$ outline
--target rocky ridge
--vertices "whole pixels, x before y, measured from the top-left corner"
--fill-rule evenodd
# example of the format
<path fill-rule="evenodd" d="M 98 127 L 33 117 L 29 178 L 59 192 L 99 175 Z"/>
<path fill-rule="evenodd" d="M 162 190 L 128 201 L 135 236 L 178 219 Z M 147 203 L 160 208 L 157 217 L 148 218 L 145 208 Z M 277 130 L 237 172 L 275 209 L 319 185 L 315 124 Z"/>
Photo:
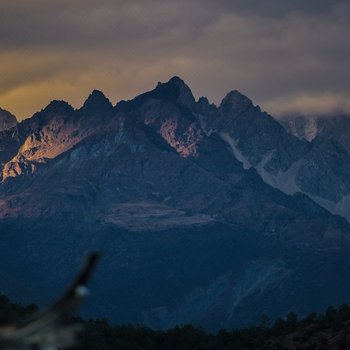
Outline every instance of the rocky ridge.
<path fill-rule="evenodd" d="M 45 302 L 52 291 L 59 287 L 62 279 L 68 279 L 69 270 L 87 249 L 102 249 L 106 257 L 95 284 L 96 298 L 89 310 L 90 314 L 108 317 L 118 322 L 136 322 L 162 328 L 181 323 L 199 324 L 211 329 L 253 322 L 263 313 L 275 316 L 287 313 L 291 309 L 303 313 L 345 300 L 350 293 L 350 284 L 347 261 L 350 238 L 350 225 L 345 219 L 331 214 L 301 193 L 288 195 L 265 183 L 259 173 L 261 169 L 274 176 L 287 171 L 308 155 L 312 161 L 317 155 L 310 153 L 318 149 L 328 154 L 324 166 L 337 160 L 330 155 L 335 152 L 346 163 L 347 157 L 338 144 L 314 145 L 286 133 L 282 127 L 247 98 L 235 91 L 229 94 L 218 108 L 203 98 L 196 101 L 187 85 L 178 76 L 165 83 L 160 83 L 152 90 L 129 101 L 123 101 L 114 106 L 98 91 L 93 91 L 81 109 L 75 110 L 64 101 L 55 101 L 31 118 L 0 134 L 2 177 L 0 188 L 0 264 L 8 267 L 0 284 L 0 290 L 24 300 L 27 293 L 12 284 L 14 278 L 25 282 L 36 292 L 45 290 L 39 302 Z M 47 276 L 48 267 L 55 266 L 56 276 Z M 337 173 L 342 184 L 346 180 Z M 306 183 L 304 178 L 296 186 Z"/>
<path fill-rule="evenodd" d="M 340 141 L 347 138 L 332 138 L 325 133 L 321 133 L 317 136 L 310 122 L 304 134 L 306 138 L 298 138 L 292 132 L 288 132 L 279 122 L 255 105 L 248 98 L 237 91 L 231 91 L 223 100 L 219 107 L 211 106 L 206 100 L 199 101 L 199 113 L 203 128 L 209 133 L 216 133 L 229 144 L 234 154 L 243 164 L 246 169 L 254 167 L 266 183 L 288 194 L 293 194 L 299 192 L 306 194 L 316 202 L 333 213 L 339 214 L 350 220 L 350 202 L 349 198 L 350 188 L 346 175 L 350 168 L 350 157 L 345 143 Z"/>

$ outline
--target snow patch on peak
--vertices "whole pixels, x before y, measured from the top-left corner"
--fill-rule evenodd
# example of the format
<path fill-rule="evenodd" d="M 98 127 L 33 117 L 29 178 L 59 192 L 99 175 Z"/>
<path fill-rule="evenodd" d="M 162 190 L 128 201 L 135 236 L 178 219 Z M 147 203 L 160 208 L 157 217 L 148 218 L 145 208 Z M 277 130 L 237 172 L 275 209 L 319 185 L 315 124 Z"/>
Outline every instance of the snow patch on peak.
<path fill-rule="evenodd" d="M 275 188 L 276 188 L 288 194 L 293 194 L 301 190 L 295 183 L 295 179 L 301 166 L 301 160 L 294 163 L 284 172 L 280 171 L 275 175 L 272 174 L 265 169 L 265 165 L 272 159 L 274 155 L 274 151 L 273 150 L 266 154 L 263 158 L 255 167 L 256 171 L 260 175 L 264 182 Z M 236 159 L 242 162 L 244 169 L 249 169 L 253 166 L 246 157 L 242 153 L 237 146 L 239 140 L 236 140 L 227 133 L 222 131 L 219 135 L 221 139 L 228 143 L 231 148 L 232 152 Z"/>
<path fill-rule="evenodd" d="M 302 190 L 296 185 L 295 180 L 301 166 L 302 162 L 298 161 L 294 163 L 284 172 L 280 171 L 275 175 L 272 174 L 265 170 L 264 166 L 268 163 L 268 161 L 272 158 L 273 152 L 268 155 L 270 156 L 265 156 L 263 160 L 255 167 L 259 175 L 260 175 L 264 182 L 275 188 L 280 190 L 285 193 L 291 195 Z"/>
<path fill-rule="evenodd" d="M 226 132 L 220 132 L 219 135 L 222 139 L 228 143 L 231 148 L 232 152 L 238 161 L 242 162 L 244 169 L 248 169 L 252 167 L 252 166 L 248 159 L 243 156 L 242 152 L 238 149 L 237 145 L 239 141 L 240 140 L 236 140 L 232 137 Z"/>

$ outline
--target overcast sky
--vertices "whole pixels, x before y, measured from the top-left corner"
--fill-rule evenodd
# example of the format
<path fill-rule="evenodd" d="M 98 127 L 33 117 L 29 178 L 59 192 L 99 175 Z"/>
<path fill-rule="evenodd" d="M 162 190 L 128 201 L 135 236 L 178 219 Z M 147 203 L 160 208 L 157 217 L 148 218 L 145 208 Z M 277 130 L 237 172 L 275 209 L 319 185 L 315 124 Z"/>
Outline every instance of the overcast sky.
<path fill-rule="evenodd" d="M 0 2 L 0 106 L 11 111 L 21 119 L 28 117 L 45 106 L 53 99 L 65 99 L 77 108 L 81 105 L 91 90 L 100 88 L 113 103 L 121 99 L 129 99 L 140 93 L 153 88 L 158 81 L 167 81 L 173 74 L 182 77 L 191 88 L 196 97 L 207 96 L 212 102 L 219 103 L 229 90 L 238 89 L 271 114 L 278 115 L 291 111 L 308 112 L 325 112 L 336 109 L 350 110 L 350 2 L 345 0 L 163 0 L 13 0 Z"/>

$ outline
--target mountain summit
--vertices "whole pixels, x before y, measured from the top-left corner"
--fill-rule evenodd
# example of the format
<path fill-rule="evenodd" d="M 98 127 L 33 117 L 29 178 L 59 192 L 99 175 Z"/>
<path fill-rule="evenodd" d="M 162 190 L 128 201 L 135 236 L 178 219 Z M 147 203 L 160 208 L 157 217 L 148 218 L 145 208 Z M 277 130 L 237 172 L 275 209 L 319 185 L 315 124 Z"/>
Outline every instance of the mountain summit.
<path fill-rule="evenodd" d="M 101 91 L 97 90 L 93 90 L 84 103 L 81 109 L 80 110 L 82 114 L 86 114 L 96 116 L 110 116 L 113 112 L 113 107 L 110 101 L 109 100 Z"/>
<path fill-rule="evenodd" d="M 228 93 L 222 101 L 220 105 L 220 109 L 228 111 L 232 111 L 236 113 L 243 112 L 254 108 L 253 102 L 246 96 L 236 90 L 232 90 L 232 91 Z M 260 107 L 254 107 L 256 108 L 260 111 Z"/>
<path fill-rule="evenodd" d="M 152 90 L 136 97 L 133 101 L 136 103 L 141 103 L 146 100 L 151 98 L 165 102 L 170 103 L 178 103 L 189 108 L 195 106 L 195 99 L 189 86 L 179 77 L 175 76 L 168 81 L 164 83 L 158 82 L 157 86 Z"/>

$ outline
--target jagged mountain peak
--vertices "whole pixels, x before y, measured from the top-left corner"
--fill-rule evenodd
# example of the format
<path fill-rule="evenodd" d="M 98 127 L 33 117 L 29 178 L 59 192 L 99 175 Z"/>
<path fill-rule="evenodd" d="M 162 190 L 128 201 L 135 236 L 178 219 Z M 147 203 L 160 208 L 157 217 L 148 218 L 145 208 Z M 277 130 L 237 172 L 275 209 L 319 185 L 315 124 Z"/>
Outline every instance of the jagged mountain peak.
<path fill-rule="evenodd" d="M 110 103 L 109 99 L 106 97 L 102 91 L 95 89 L 94 89 L 89 95 L 85 102 L 84 101 L 84 106 L 89 105 L 93 103 Z"/>
<path fill-rule="evenodd" d="M 15 119 L 17 121 L 16 117 L 12 113 L 7 110 L 4 109 L 0 107 L 0 116 L 4 119 L 6 118 L 11 119 Z"/>
<path fill-rule="evenodd" d="M 67 102 L 63 100 L 52 100 L 42 111 L 43 113 L 48 114 L 55 114 L 57 113 L 66 114 L 70 113 L 74 111 L 73 107 Z"/>
<path fill-rule="evenodd" d="M 215 104 L 209 102 L 208 98 L 204 96 L 202 96 L 198 99 L 197 104 L 200 108 L 216 107 Z"/>
<path fill-rule="evenodd" d="M 90 94 L 84 103 L 81 109 L 79 110 L 85 113 L 98 114 L 109 114 L 113 111 L 113 107 L 110 101 L 104 94 L 104 93 L 99 90 L 94 89 Z"/>
<path fill-rule="evenodd" d="M 8 111 L 1 108 L 0 109 L 0 131 L 6 130 L 16 125 L 18 122 L 16 118 L 13 114 Z"/>
<path fill-rule="evenodd" d="M 220 105 L 220 108 L 225 109 L 241 111 L 243 111 L 254 108 L 260 108 L 258 107 L 254 107 L 254 105 L 252 101 L 246 96 L 237 90 L 232 90 L 225 96 Z"/>
<path fill-rule="evenodd" d="M 173 76 L 168 82 L 164 83 L 159 82 L 153 92 L 157 98 L 167 101 L 178 102 L 183 105 L 190 107 L 195 104 L 195 99 L 189 86 L 182 79 L 177 76 Z"/>
<path fill-rule="evenodd" d="M 201 104 L 209 105 L 209 101 L 207 97 L 203 96 L 202 96 L 198 99 L 198 103 Z"/>
<path fill-rule="evenodd" d="M 157 100 L 166 103 L 175 104 L 186 107 L 190 109 L 194 108 L 196 103 L 195 99 L 190 88 L 180 77 L 174 76 L 166 82 L 159 82 L 153 90 L 144 93 L 137 96 L 133 99 L 128 101 L 122 100 L 116 104 L 116 111 L 122 111 L 131 110 L 137 108 L 146 103 L 150 100 Z"/>
<path fill-rule="evenodd" d="M 186 85 L 186 84 L 183 79 L 182 79 L 178 76 L 173 76 L 173 77 L 169 79 L 168 83 L 170 83 L 180 86 Z"/>

